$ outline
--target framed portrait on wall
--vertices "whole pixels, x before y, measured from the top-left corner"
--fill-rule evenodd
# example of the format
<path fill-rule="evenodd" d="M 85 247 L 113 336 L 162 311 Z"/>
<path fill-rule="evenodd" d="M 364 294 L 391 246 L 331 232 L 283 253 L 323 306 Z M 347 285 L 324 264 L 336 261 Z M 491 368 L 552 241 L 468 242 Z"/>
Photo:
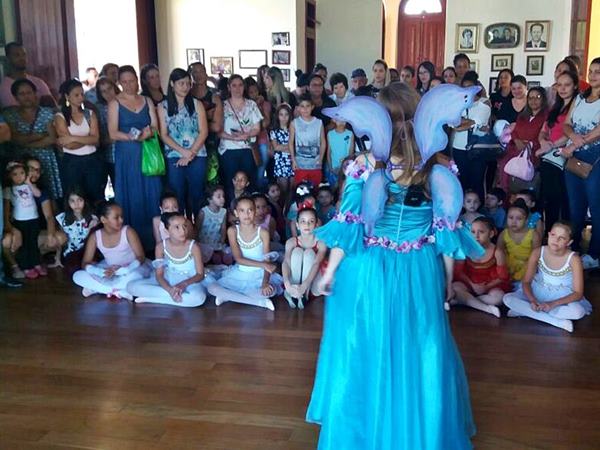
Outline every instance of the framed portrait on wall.
<path fill-rule="evenodd" d="M 544 67 L 544 56 L 538 55 L 530 55 L 532 56 L 527 56 L 527 60 L 526 73 L 527 76 L 539 76 L 543 75 Z"/>
<path fill-rule="evenodd" d="M 281 70 L 283 77 L 284 82 L 289 82 L 290 80 L 290 69 L 283 68 Z"/>
<path fill-rule="evenodd" d="M 470 65 L 469 70 L 474 71 L 478 73 L 479 71 L 479 60 L 473 59 L 470 60 Z"/>
<path fill-rule="evenodd" d="M 469 53 L 476 53 L 478 50 L 479 24 L 456 24 L 456 52 Z"/>
<path fill-rule="evenodd" d="M 491 59 L 491 72 L 498 72 L 504 69 L 511 69 L 512 71 L 513 65 L 513 54 L 492 54 Z"/>
<path fill-rule="evenodd" d="M 497 77 L 491 77 L 489 78 L 488 95 L 489 95 L 494 92 L 495 92 L 497 81 Z"/>
<path fill-rule="evenodd" d="M 287 50 L 273 50 L 272 53 L 272 64 L 277 65 L 289 65 L 291 61 L 291 52 Z"/>
<path fill-rule="evenodd" d="M 198 62 L 204 64 L 204 49 L 198 48 L 188 48 L 187 50 L 186 48 L 187 58 L 187 64 L 188 66 L 193 63 Z"/>
<path fill-rule="evenodd" d="M 525 51 L 545 52 L 549 50 L 550 44 L 550 33 L 551 21 L 546 20 L 544 21 L 526 21 L 525 28 Z"/>
<path fill-rule="evenodd" d="M 211 74 L 218 75 L 216 74 L 231 75 L 233 72 L 233 57 L 211 57 L 210 60 L 211 70 Z"/>
<path fill-rule="evenodd" d="M 288 32 L 273 32 L 272 35 L 272 46 L 290 46 L 290 33 Z"/>
<path fill-rule="evenodd" d="M 239 50 L 239 67 L 242 69 L 255 69 L 263 65 L 267 65 L 267 50 Z"/>
<path fill-rule="evenodd" d="M 501 22 L 502 23 L 495 23 L 488 26 L 485 29 L 483 38 L 485 47 L 492 49 L 514 48 L 518 46 L 520 42 L 520 28 L 518 24 Z"/>

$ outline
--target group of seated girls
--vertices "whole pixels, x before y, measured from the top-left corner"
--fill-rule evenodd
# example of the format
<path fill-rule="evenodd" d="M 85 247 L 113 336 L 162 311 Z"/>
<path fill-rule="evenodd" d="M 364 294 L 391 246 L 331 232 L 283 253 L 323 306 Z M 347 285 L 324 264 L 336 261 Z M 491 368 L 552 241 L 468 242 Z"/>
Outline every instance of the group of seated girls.
<path fill-rule="evenodd" d="M 481 204 L 477 193 L 468 190 L 465 194 L 462 221 L 465 226 L 469 226 L 473 235 L 486 252 L 480 259 L 469 259 L 455 262 L 453 287 L 456 295 L 450 304 L 461 304 L 500 317 L 499 306 L 503 303 L 509 308 L 508 317 L 524 316 L 545 322 L 572 332 L 574 320 L 580 319 L 591 312 L 592 306 L 584 297 L 583 267 L 579 254 L 570 250 L 573 232 L 570 223 L 557 221 L 548 232 L 547 245 L 542 246 L 541 232 L 543 225 L 540 214 L 529 209 L 535 206 L 535 200 L 529 190 L 518 193 L 506 211 L 501 208 L 504 200 L 503 192 L 492 191 L 486 199 L 486 208 L 479 212 Z"/>
<path fill-rule="evenodd" d="M 114 201 L 102 201 L 95 216 L 83 194 L 76 189 L 65 197 L 64 212 L 53 217 L 51 204 L 36 184 L 39 177 L 39 162 L 29 160 L 24 163 L 15 161 L 10 163 L 7 170 L 10 186 L 3 189 L 8 218 L 3 241 L 8 260 L 13 264 L 13 273 L 23 268 L 27 277 L 33 279 L 47 274 L 41 256 L 48 241 L 58 252 L 53 266 L 63 265 L 76 284 L 82 287 L 83 297 L 98 294 L 144 302 L 193 307 L 204 304 L 207 292 L 215 296 L 217 305 L 230 301 L 275 309 L 271 298 L 283 293 L 291 307 L 303 308 L 310 294 L 318 297 L 317 283 L 327 249 L 312 233 L 321 222 L 311 184 L 299 184 L 293 207 L 283 207 L 279 203 L 277 184 L 270 184 L 268 194 L 256 193 L 249 195 L 240 190 L 247 182 L 247 176 L 239 171 L 234 180 L 240 189 L 230 211 L 233 217 L 229 223 L 223 186 L 213 186 L 208 189 L 205 206 L 198 212 L 194 225 L 180 211 L 176 195 L 166 192 L 161 198 L 160 215 L 152 220 L 156 240 L 155 259 L 151 264 L 147 259 L 135 229 L 124 224 L 121 207 Z M 282 218 L 285 210 L 291 226 L 288 242 L 280 243 L 274 216 Z M 323 201 L 319 211 L 334 210 L 332 191 L 326 186 L 320 186 L 318 196 Z M 49 213 L 44 212 L 47 232 L 42 236 L 38 211 L 47 209 Z M 278 261 L 282 261 L 281 275 L 277 273 Z M 277 244 L 281 247 L 281 252 L 272 251 Z M 95 258 L 99 252 L 103 259 L 98 262 Z M 282 236 L 286 234 L 284 221 Z M 205 271 L 205 264 L 212 269 Z"/>

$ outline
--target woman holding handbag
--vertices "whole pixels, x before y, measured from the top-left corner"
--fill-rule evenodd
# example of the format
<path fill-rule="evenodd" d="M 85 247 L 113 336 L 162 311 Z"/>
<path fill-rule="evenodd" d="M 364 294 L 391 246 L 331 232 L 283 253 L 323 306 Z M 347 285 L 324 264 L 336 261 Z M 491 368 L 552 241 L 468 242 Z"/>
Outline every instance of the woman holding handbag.
<path fill-rule="evenodd" d="M 529 152 L 529 160 L 536 168 L 539 164 L 539 159 L 535 154 L 539 146 L 538 136 L 547 117 L 547 107 L 545 90 L 540 87 L 532 87 L 527 94 L 527 105 L 525 109 L 518 117 L 511 135 L 511 140 L 508 145 L 504 157 L 498 161 L 498 167 L 499 171 L 498 180 L 498 186 L 504 190 L 509 194 L 518 192 L 523 189 L 536 189 L 539 182 L 539 177 L 534 176 L 532 180 L 521 180 L 506 173 L 504 169 L 510 160 L 519 156 L 524 152 Z"/>
<path fill-rule="evenodd" d="M 544 125 L 539 135 L 540 148 L 535 152 L 536 156 L 541 157 L 540 169 L 541 181 L 541 204 L 547 233 L 551 230 L 554 223 L 560 219 L 569 220 L 569 212 L 568 201 L 564 177 L 565 158 L 561 156 L 559 148 L 564 146 L 568 140 L 563 131 L 564 124 L 571 106 L 578 94 L 578 75 L 574 72 L 564 72 L 558 76 L 554 87 L 556 91 L 556 99 L 553 106 L 548 115 L 548 119 Z"/>
<path fill-rule="evenodd" d="M 160 126 L 161 136 L 164 143 L 164 151 L 167 162 L 167 181 L 171 189 L 176 193 L 181 212 L 186 211 L 186 217 L 195 217 L 200 208 L 200 204 L 204 196 L 207 166 L 207 152 L 204 144 L 208 135 L 208 128 L 206 114 L 202 103 L 194 98 L 191 93 L 191 79 L 187 71 L 177 67 L 170 74 L 166 99 L 159 104 L 157 109 Z M 189 198 L 191 205 L 186 204 Z"/>
<path fill-rule="evenodd" d="M 253 154 L 252 148 L 257 136 L 260 132 L 260 127 L 263 117 L 254 101 L 244 98 L 244 79 L 239 75 L 234 74 L 228 79 L 229 98 L 224 101 L 224 125 L 220 136 L 221 140 L 219 145 L 220 163 L 222 169 L 228 202 L 234 198 L 234 189 L 232 181 L 237 171 L 244 171 L 250 180 L 249 190 L 253 191 L 256 186 L 257 163 Z"/>
<path fill-rule="evenodd" d="M 573 250 L 579 251 L 582 232 L 588 207 L 591 213 L 592 227 L 592 234 L 588 254 L 582 256 L 582 263 L 586 269 L 599 267 L 600 245 L 600 170 L 598 162 L 600 158 L 600 58 L 595 58 L 591 63 L 589 68 L 588 79 L 590 86 L 584 93 L 576 98 L 564 125 L 564 133 L 569 139 L 569 145 L 560 151 L 568 159 L 565 172 L 565 181 L 568 195 L 571 218 L 573 225 Z"/>
<path fill-rule="evenodd" d="M 122 206 L 124 222 L 134 228 L 139 235 L 145 250 L 152 250 L 155 244 L 152 232 L 152 218 L 160 213 L 159 209 L 162 186 L 161 176 L 145 176 L 142 172 L 142 142 L 152 137 L 158 126 L 155 109 L 150 99 L 139 94 L 138 78 L 135 69 L 131 66 L 126 65 L 119 68 L 119 82 L 123 90 L 109 105 L 108 114 L 108 126 L 110 138 L 115 142 L 115 200 Z"/>

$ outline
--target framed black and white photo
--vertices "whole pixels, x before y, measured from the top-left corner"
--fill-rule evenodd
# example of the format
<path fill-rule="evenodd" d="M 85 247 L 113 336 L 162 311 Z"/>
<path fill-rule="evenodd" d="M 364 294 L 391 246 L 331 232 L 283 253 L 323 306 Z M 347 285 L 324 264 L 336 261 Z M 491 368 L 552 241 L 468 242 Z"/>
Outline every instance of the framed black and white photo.
<path fill-rule="evenodd" d="M 491 77 L 490 76 L 489 81 L 488 92 L 487 90 L 488 97 L 491 93 L 495 92 L 497 81 L 497 77 Z"/>
<path fill-rule="evenodd" d="M 539 76 L 543 75 L 544 67 L 544 56 L 539 55 L 531 56 L 527 56 L 527 60 L 526 73 L 527 76 Z"/>
<path fill-rule="evenodd" d="M 255 69 L 263 65 L 267 65 L 267 50 L 239 50 L 239 67 L 242 69 Z"/>
<path fill-rule="evenodd" d="M 291 61 L 291 52 L 287 50 L 273 50 L 272 53 L 272 64 L 275 65 L 289 65 Z"/>
<path fill-rule="evenodd" d="M 527 89 L 529 89 L 533 87 L 539 87 L 541 86 L 541 82 L 539 81 L 528 81 L 527 84 Z"/>
<path fill-rule="evenodd" d="M 211 70 L 211 74 L 218 75 L 218 74 L 227 75 L 231 75 L 233 72 L 233 57 L 211 57 L 210 60 Z"/>
<path fill-rule="evenodd" d="M 198 48 L 188 48 L 187 50 L 186 48 L 187 58 L 187 64 L 188 66 L 193 63 L 198 62 L 204 64 L 204 49 Z"/>
<path fill-rule="evenodd" d="M 282 68 L 284 69 L 281 69 L 282 74 L 284 82 L 289 82 L 290 80 L 290 69 Z"/>
<path fill-rule="evenodd" d="M 516 48 L 520 42 L 520 26 L 514 23 L 503 23 L 495 23 L 490 25 L 485 28 L 483 39 L 485 47 L 493 49 Z"/>
<path fill-rule="evenodd" d="M 547 20 L 543 21 L 526 21 L 525 28 L 525 51 L 545 52 L 549 50 L 550 44 L 549 40 L 550 36 L 550 32 L 551 22 Z"/>
<path fill-rule="evenodd" d="M 272 35 L 272 46 L 290 46 L 290 33 L 288 32 L 273 32 Z"/>
<path fill-rule="evenodd" d="M 511 69 L 512 71 L 513 65 L 513 54 L 492 54 L 491 59 L 491 72 L 498 72 L 504 69 Z"/>
<path fill-rule="evenodd" d="M 479 71 L 479 60 L 473 59 L 470 60 L 470 65 L 469 70 L 474 71 L 478 73 Z"/>
<path fill-rule="evenodd" d="M 478 51 L 479 29 L 479 24 L 456 24 L 456 52 L 469 53 L 475 53 Z"/>

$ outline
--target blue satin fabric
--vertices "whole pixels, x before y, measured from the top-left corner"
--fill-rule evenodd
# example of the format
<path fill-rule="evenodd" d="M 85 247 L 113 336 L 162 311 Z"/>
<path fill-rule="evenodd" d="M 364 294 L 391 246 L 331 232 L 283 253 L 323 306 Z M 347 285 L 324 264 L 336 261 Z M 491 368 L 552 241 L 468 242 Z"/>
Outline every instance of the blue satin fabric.
<path fill-rule="evenodd" d="M 413 449 L 426 450 L 471 449 L 470 437 L 475 433 L 465 372 L 451 332 L 446 312 L 443 307 L 445 292 L 444 268 L 441 253 L 464 259 L 465 254 L 481 254 L 481 249 L 466 229 L 448 230 L 433 230 L 432 202 L 416 207 L 403 206 L 405 188 L 390 184 L 390 199 L 383 216 L 376 224 L 373 234 L 399 242 L 416 240 L 425 235 L 435 235 L 435 242 L 407 253 L 400 253 L 381 247 L 365 247 L 357 244 L 363 237 L 362 225 L 332 221 L 315 232 L 329 247 L 336 246 L 345 250 L 346 255 L 337 271 L 331 295 L 325 301 L 324 329 L 313 391 L 306 420 L 321 425 L 318 449 L 323 450 L 384 450 Z M 348 178 L 340 210 L 359 214 L 363 181 Z"/>

